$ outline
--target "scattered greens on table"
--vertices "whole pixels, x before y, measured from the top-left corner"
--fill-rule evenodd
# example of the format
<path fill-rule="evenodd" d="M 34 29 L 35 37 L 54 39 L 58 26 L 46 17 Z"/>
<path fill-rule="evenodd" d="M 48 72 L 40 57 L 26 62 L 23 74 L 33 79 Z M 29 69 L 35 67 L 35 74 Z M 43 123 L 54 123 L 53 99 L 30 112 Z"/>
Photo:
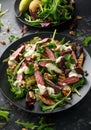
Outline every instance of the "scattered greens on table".
<path fill-rule="evenodd" d="M 2 11 L 2 6 L 0 2 L 0 27 L 4 25 L 3 24 L 1 21 L 1 17 L 5 14 L 6 14 L 8 10 Z"/>
<path fill-rule="evenodd" d="M 54 123 L 45 123 L 45 119 L 43 117 L 41 118 L 40 119 L 37 125 L 35 124 L 37 123 L 31 122 L 22 122 L 18 120 L 17 119 L 16 124 L 20 125 L 25 128 L 27 129 L 36 130 L 37 127 L 37 130 L 54 130 L 52 129 L 54 128 L 50 127 L 54 125 Z"/>

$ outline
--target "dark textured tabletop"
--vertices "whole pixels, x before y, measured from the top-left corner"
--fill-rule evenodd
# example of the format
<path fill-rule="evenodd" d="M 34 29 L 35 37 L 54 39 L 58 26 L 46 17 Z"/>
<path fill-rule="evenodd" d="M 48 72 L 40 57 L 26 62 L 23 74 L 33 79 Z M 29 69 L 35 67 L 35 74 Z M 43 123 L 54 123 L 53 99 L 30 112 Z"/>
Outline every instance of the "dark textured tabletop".
<path fill-rule="evenodd" d="M 49 115 L 45 118 L 51 119 L 56 124 L 53 126 L 54 130 L 91 130 L 91 89 L 86 96 L 77 104 L 71 108 L 67 110 L 56 114 L 50 115 Z M 16 37 L 20 37 L 22 36 L 21 31 L 21 27 L 24 25 L 20 22 L 19 22 L 15 16 L 14 5 L 15 0 L 0 0 L 0 2 L 2 5 L 2 9 L 4 10 L 8 9 L 8 11 L 1 19 L 4 25 L 0 30 L 0 41 L 5 40 L 6 44 L 7 45 L 4 45 L 0 44 L 0 55 L 2 55 L 2 54 L 7 47 L 11 44 L 8 39 L 10 35 L 15 35 Z M 77 27 L 73 30 L 76 32 L 82 33 L 80 37 L 76 36 L 78 35 L 72 36 L 72 37 L 77 40 L 83 41 L 83 39 L 87 36 L 91 36 L 91 0 L 76 0 L 76 15 L 78 15 L 82 16 L 82 19 L 77 21 Z M 3 128 L 0 128 L 0 130 L 21 130 L 22 127 L 16 125 L 15 121 L 19 119 L 22 121 L 27 121 L 38 122 L 40 115 L 34 115 L 30 113 L 28 113 L 14 106 L 9 105 L 12 104 L 5 98 L 1 92 L 0 93 L 0 106 L 3 106 L 9 108 L 13 108 L 10 110 L 10 114 L 9 121 Z M 57 29 L 58 32 L 69 35 L 69 26 L 59 26 Z M 51 29 L 47 29 L 49 30 L 43 29 L 38 29 L 30 27 L 25 35 L 38 31 L 54 31 Z M 91 43 L 89 43 L 88 47 L 85 47 L 91 57 Z M 10 27 L 10 30 L 7 34 L 6 29 L 7 25 L 8 26 Z"/>

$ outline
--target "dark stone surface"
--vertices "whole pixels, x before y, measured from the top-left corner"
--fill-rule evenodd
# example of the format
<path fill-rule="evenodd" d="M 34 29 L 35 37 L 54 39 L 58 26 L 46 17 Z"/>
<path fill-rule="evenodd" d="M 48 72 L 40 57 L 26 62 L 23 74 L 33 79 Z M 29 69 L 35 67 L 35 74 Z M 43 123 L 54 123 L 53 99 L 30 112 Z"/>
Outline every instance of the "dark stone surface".
<path fill-rule="evenodd" d="M 91 130 L 91 90 L 90 90 L 83 100 L 73 107 L 65 111 L 61 112 L 57 114 L 50 115 L 46 118 L 48 119 L 52 119 L 52 123 L 53 121 L 55 123 L 54 130 Z M 6 42 L 6 45 L 0 45 L 0 56 L 6 48 L 12 43 L 9 43 L 9 39 L 8 39 L 11 34 L 20 37 L 22 37 L 21 32 L 21 28 L 22 24 L 16 19 L 14 9 L 14 0 L 0 0 L 0 3 L 2 3 L 2 8 L 3 10 L 8 9 L 8 11 L 1 19 L 4 24 L 4 25 L 0 30 L 0 41 L 3 40 L 7 41 Z M 78 40 L 83 41 L 84 38 L 89 35 L 91 36 L 91 0 L 76 0 L 76 15 L 80 15 L 84 18 L 83 19 L 78 21 L 77 27 L 75 30 L 76 33 L 81 33 L 81 35 L 80 37 L 74 36 L 73 35 L 74 39 Z M 33 115 L 17 108 L 14 106 L 12 106 L 12 108 L 10 112 L 10 118 L 8 123 L 2 128 L 0 128 L 0 129 L 5 130 L 19 130 L 22 128 L 15 124 L 16 119 L 17 120 L 20 119 L 21 121 L 25 121 L 38 122 L 38 121 L 40 117 L 39 115 Z M 8 108 L 11 108 L 8 101 L 7 100 L 2 94 L 0 91 L 0 106 L 4 106 Z M 69 26 L 64 25 L 61 25 L 61 26 L 57 28 L 58 32 L 63 33 L 69 35 Z M 38 31 L 54 31 L 51 29 L 47 30 L 43 29 L 34 29 L 30 27 L 28 32 L 24 35 Z M 89 53 L 91 57 L 91 43 L 89 43 L 89 46 L 85 48 Z M 10 27 L 10 31 L 8 34 L 6 31 L 6 26 L 8 26 Z M 3 34 L 3 32 L 6 32 L 6 34 Z"/>

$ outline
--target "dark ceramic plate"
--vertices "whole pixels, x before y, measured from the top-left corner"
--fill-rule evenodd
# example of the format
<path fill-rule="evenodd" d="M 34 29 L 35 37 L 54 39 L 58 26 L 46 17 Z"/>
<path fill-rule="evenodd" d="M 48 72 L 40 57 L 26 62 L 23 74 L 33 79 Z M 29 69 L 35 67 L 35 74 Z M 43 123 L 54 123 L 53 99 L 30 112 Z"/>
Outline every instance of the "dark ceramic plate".
<path fill-rule="evenodd" d="M 83 97 L 87 94 L 90 89 L 91 81 L 91 59 L 88 53 L 84 48 L 84 50 L 86 54 L 86 57 L 85 62 L 83 68 L 85 71 L 86 69 L 89 74 L 86 78 L 86 83 L 83 87 L 79 89 L 79 91 L 81 94 L 81 96 L 78 96 L 78 95 L 74 93 L 72 96 L 72 100 L 67 105 L 63 107 L 59 107 L 57 108 L 53 111 L 47 111 L 45 112 L 41 111 L 40 107 L 37 101 L 33 110 L 26 108 L 25 103 L 25 98 L 19 100 L 15 100 L 13 95 L 10 90 L 10 86 L 7 79 L 6 68 L 7 70 L 7 63 L 3 63 L 2 61 L 9 56 L 9 55 L 11 51 L 12 50 L 16 50 L 18 46 L 24 42 L 28 41 L 33 38 L 33 37 L 38 36 L 42 38 L 48 37 L 52 36 L 52 33 L 48 32 L 50 33 L 45 32 L 47 33 L 37 33 L 28 35 L 22 38 L 10 45 L 2 55 L 0 59 L 0 86 L 3 93 L 6 97 L 18 107 L 28 112 L 38 114 L 48 114 L 53 113 L 60 112 L 69 108 L 70 108 L 79 102 L 79 101 L 83 99 Z M 65 37 L 68 42 L 68 40 L 73 41 L 75 41 L 69 37 L 65 36 L 67 35 L 62 35 L 58 33 L 57 35 L 56 33 L 56 38 L 54 38 L 59 40 L 64 37 Z"/>
<path fill-rule="evenodd" d="M 50 24 L 50 25 L 46 27 L 47 26 L 42 27 L 41 25 L 35 26 L 33 26 L 24 19 L 24 15 L 22 15 L 19 17 L 18 18 L 19 14 L 19 4 L 21 0 L 16 0 L 14 6 L 15 11 L 16 15 L 16 16 L 22 23 L 31 27 L 44 28 L 57 27 L 64 24 L 65 23 L 70 22 L 73 18 L 70 20 L 66 20 L 61 22 L 56 25 L 54 25 Z M 75 17 L 73 15 L 75 14 L 72 14 L 72 17 Z"/>

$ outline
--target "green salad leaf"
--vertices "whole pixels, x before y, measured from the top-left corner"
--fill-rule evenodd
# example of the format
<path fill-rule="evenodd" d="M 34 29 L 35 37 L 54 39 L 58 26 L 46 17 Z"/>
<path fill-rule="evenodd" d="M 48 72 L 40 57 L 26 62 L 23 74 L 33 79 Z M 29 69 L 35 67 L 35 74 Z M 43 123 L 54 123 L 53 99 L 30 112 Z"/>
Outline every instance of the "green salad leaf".
<path fill-rule="evenodd" d="M 1 17 L 8 12 L 8 9 L 4 11 L 2 11 L 2 6 L 0 2 L 0 17 Z"/>
<path fill-rule="evenodd" d="M 21 125 L 26 128 L 30 128 L 32 130 L 36 130 L 34 129 L 38 127 L 37 124 L 36 126 L 34 122 L 22 122 L 18 120 L 17 119 L 16 124 Z"/>
<path fill-rule="evenodd" d="M 0 110 L 0 117 L 4 118 L 7 122 L 9 119 L 9 112 L 5 110 Z"/>
<path fill-rule="evenodd" d="M 36 130 L 37 127 L 37 130 L 53 130 L 53 128 L 49 127 L 54 125 L 54 123 L 45 123 L 45 119 L 42 117 L 41 117 L 38 123 L 38 125 L 35 124 L 37 123 L 31 122 L 22 122 L 18 120 L 15 122 L 17 124 L 22 126 L 27 129 Z"/>
<path fill-rule="evenodd" d="M 87 47 L 88 45 L 91 41 L 91 36 L 89 36 L 85 37 L 85 39 L 83 41 L 83 45 Z"/>

